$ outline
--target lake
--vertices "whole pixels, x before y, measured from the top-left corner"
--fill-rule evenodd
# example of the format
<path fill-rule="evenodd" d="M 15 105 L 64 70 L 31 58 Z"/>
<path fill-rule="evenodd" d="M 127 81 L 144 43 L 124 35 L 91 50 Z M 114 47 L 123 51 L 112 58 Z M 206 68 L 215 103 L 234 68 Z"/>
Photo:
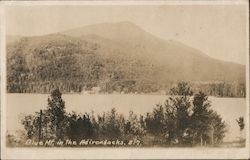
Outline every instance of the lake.
<path fill-rule="evenodd" d="M 67 94 L 62 96 L 65 101 L 66 111 L 69 112 L 75 111 L 78 113 L 90 112 L 93 110 L 96 114 L 104 112 L 109 110 L 112 108 L 116 108 L 118 112 L 124 114 L 126 117 L 131 109 L 135 113 L 140 114 L 144 114 L 147 112 L 151 112 L 154 106 L 158 103 L 164 103 L 168 96 L 164 95 L 142 95 L 120 94 L 105 95 L 97 94 L 99 95 L 93 94 Z M 25 114 L 32 114 L 39 111 L 41 109 L 45 109 L 47 105 L 47 101 L 49 94 L 7 94 L 7 105 L 6 109 L 7 113 L 7 129 L 12 133 L 18 129 L 22 129 L 22 125 L 20 123 L 20 118 Z M 236 121 L 236 119 L 242 116 L 246 119 L 246 98 L 225 98 L 209 97 L 213 109 L 219 113 L 226 122 L 228 126 L 228 132 L 225 137 L 224 141 L 232 141 L 238 138 L 240 134 L 239 127 Z"/>

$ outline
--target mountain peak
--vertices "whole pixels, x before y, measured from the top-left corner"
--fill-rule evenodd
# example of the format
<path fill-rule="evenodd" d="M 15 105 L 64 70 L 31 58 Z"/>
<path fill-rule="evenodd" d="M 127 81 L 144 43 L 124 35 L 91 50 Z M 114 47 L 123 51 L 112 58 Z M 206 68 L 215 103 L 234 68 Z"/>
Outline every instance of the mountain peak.
<path fill-rule="evenodd" d="M 138 27 L 135 23 L 128 21 L 122 21 L 118 22 L 115 22 L 111 24 L 118 25 L 129 26 Z"/>
<path fill-rule="evenodd" d="M 64 32 L 61 34 L 64 34 L 75 37 L 79 37 L 87 35 L 96 35 L 112 40 L 119 41 L 123 41 L 129 42 L 133 39 L 139 39 L 144 36 L 147 35 L 145 31 L 135 24 L 129 21 L 122 21 L 120 22 L 114 22 L 100 23 L 86 26 L 70 30 Z"/>
<path fill-rule="evenodd" d="M 92 27 L 99 26 L 114 27 L 122 27 L 120 26 L 127 27 L 133 27 L 142 29 L 134 23 L 130 21 L 120 21 L 118 22 L 108 22 L 93 24 L 82 27 L 80 28 Z"/>

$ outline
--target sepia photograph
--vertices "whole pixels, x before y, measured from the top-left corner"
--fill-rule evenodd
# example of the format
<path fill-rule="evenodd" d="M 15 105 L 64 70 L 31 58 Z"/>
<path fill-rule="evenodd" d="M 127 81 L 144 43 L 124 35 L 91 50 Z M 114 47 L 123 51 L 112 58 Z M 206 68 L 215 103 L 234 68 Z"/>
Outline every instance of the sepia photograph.
<path fill-rule="evenodd" d="M 249 158 L 249 126 L 249 24 L 249 14 L 248 2 L 243 0 L 236 3 L 207 3 L 203 1 L 186 3 L 182 0 L 177 3 L 157 2 L 97 2 L 73 3 L 65 2 L 51 3 L 47 2 L 39 3 L 2 3 L 1 49 L 1 141 L 5 157 L 12 159 L 19 159 L 12 150 L 38 151 L 51 149 L 50 154 L 55 150 L 63 150 L 65 155 L 68 151 L 77 152 L 86 152 L 90 149 L 97 154 L 100 149 L 103 155 L 106 149 L 113 150 L 126 151 L 128 156 L 108 157 L 117 158 L 154 158 L 149 151 L 158 150 L 167 153 L 155 158 L 181 158 L 180 153 L 186 149 L 203 151 L 203 157 L 216 152 L 215 157 L 220 158 L 218 150 L 225 149 L 228 154 L 227 158 Z M 81 157 L 74 153 L 74 158 L 102 158 L 99 156 L 93 157 L 93 152 L 90 157 Z M 232 150 L 240 150 L 244 154 L 233 155 Z M 41 155 L 37 158 L 33 153 L 30 158 L 43 159 Z M 141 151 L 137 156 L 136 149 Z M 172 155 L 167 155 L 169 149 Z M 143 151 L 149 152 L 143 156 Z"/>

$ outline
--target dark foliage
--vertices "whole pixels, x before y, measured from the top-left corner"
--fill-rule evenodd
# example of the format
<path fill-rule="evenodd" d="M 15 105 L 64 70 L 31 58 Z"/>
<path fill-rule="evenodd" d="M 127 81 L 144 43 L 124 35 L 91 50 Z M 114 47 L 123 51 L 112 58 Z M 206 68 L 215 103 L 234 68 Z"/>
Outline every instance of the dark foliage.
<path fill-rule="evenodd" d="M 97 116 L 92 113 L 78 114 L 74 113 L 68 114 L 65 111 L 65 104 L 61 97 L 62 95 L 58 89 L 53 90 L 48 100 L 48 105 L 47 109 L 33 115 L 28 115 L 22 120 L 26 133 L 28 139 L 43 140 L 52 138 L 64 140 L 69 139 L 78 141 L 90 138 L 100 140 L 106 139 L 111 140 L 118 139 L 126 141 L 134 138 L 142 140 L 144 145 L 176 145 L 217 144 L 223 141 L 225 130 L 225 124 L 217 113 L 209 108 L 210 106 L 207 95 L 201 92 L 198 93 L 193 96 L 193 92 L 190 86 L 186 83 L 182 82 L 170 90 L 170 96 L 163 105 L 159 104 L 154 107 L 152 112 L 139 117 L 131 111 L 130 112 L 127 118 L 117 112 L 114 108 L 109 111 Z"/>

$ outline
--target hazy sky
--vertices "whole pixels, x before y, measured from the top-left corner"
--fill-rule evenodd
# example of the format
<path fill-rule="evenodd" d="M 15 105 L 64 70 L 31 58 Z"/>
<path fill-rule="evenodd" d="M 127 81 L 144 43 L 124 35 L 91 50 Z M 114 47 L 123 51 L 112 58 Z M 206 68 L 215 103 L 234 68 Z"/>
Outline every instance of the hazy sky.
<path fill-rule="evenodd" d="M 184 6 L 176 5 L 152 6 L 149 6 L 31 6 L 22 6 L 10 7 L 6 9 L 6 26 L 7 34 L 16 35 L 39 35 L 62 31 L 91 24 L 106 22 L 130 21 L 136 24 L 145 30 L 157 36 L 167 40 L 172 39 L 180 41 L 190 46 L 198 49 L 210 56 L 218 59 L 245 64 L 246 52 L 246 33 L 247 13 L 246 6 L 238 5 L 233 5 L 217 6 L 219 5 L 201 6 L 188 5 Z"/>

